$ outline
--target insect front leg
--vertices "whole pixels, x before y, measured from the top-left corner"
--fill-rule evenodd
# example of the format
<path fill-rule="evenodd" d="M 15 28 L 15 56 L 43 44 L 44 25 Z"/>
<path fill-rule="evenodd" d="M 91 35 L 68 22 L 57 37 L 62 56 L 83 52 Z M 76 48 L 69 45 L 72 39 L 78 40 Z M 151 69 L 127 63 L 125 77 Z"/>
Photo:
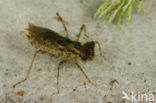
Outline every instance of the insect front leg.
<path fill-rule="evenodd" d="M 59 22 L 60 21 L 62 24 L 64 28 L 64 31 L 66 32 L 66 36 L 68 39 L 69 34 L 67 29 L 65 23 L 62 18 L 57 11 L 56 15 Z"/>
<path fill-rule="evenodd" d="M 63 61 L 59 62 L 58 66 L 58 70 L 57 79 L 57 85 L 58 95 L 59 93 L 59 74 L 60 66 L 66 62 L 66 60 L 61 60 Z"/>
<path fill-rule="evenodd" d="M 84 31 L 84 35 L 88 38 L 87 34 L 86 33 L 86 28 L 85 24 L 81 24 L 83 25 L 81 26 L 79 34 L 75 37 L 77 37 L 76 40 L 77 41 L 78 41 L 81 35 L 83 29 Z"/>
<path fill-rule="evenodd" d="M 32 66 L 36 57 L 38 53 L 47 53 L 45 51 L 39 50 L 35 52 L 30 66 L 24 79 L 20 81 L 13 85 L 14 88 L 18 85 L 27 80 L 28 77 L 32 69 Z"/>
<path fill-rule="evenodd" d="M 75 60 L 75 63 L 78 68 L 84 75 L 88 81 L 90 83 L 91 83 L 90 79 L 88 77 L 85 72 L 84 72 L 82 68 L 77 62 L 77 60 Z"/>

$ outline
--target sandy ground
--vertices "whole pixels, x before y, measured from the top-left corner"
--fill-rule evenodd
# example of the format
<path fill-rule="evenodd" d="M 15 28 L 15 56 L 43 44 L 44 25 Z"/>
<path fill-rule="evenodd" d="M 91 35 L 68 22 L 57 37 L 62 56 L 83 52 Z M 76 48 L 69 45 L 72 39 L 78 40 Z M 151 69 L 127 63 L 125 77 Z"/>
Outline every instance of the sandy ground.
<path fill-rule="evenodd" d="M 131 22 L 129 26 L 122 25 L 118 28 L 113 25 L 106 25 L 106 21 L 102 20 L 97 20 L 93 18 L 95 11 L 103 0 L 0 0 L 0 102 L 3 103 L 112 103 L 133 103 L 132 97 L 132 92 L 136 95 L 137 101 L 135 103 L 139 102 L 141 95 L 146 94 L 148 98 L 140 103 L 149 103 L 150 96 L 156 94 L 156 21 L 156 0 L 151 0 L 150 4 L 146 2 L 145 6 L 148 10 L 143 13 L 134 13 Z M 60 13 L 65 21 L 70 34 L 70 38 L 74 40 L 76 35 L 79 31 L 80 26 L 84 23 L 87 27 L 87 32 L 89 36 L 89 40 L 82 36 L 80 40 L 83 44 L 87 41 L 96 40 L 100 42 L 104 57 L 100 57 L 97 46 L 95 49 L 95 60 L 86 62 L 79 61 L 80 64 L 92 82 L 93 83 L 88 83 L 86 79 L 72 62 L 63 65 L 60 71 L 60 94 L 57 94 L 56 81 L 58 59 L 52 58 L 46 55 L 38 55 L 35 62 L 34 61 L 33 69 L 27 81 L 17 86 L 15 89 L 11 88 L 13 84 L 23 79 L 25 76 L 33 56 L 36 49 L 30 44 L 26 37 L 22 32 L 28 25 L 28 22 L 54 30 L 63 35 L 65 34 L 61 23 L 56 20 L 55 15 L 56 11 Z M 123 90 L 130 98 L 130 100 L 122 100 Z M 154 99 L 156 103 L 156 95 Z"/>

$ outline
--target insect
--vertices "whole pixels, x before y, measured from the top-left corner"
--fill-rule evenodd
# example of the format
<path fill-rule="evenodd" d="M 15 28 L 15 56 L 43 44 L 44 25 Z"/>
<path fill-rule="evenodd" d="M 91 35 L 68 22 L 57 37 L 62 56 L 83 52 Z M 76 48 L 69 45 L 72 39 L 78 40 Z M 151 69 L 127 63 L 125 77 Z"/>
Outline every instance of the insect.
<path fill-rule="evenodd" d="M 34 25 L 35 24 L 29 23 L 29 27 L 25 30 L 28 30 L 28 34 L 26 34 L 27 37 L 30 42 L 37 50 L 34 54 L 33 57 L 31 64 L 24 79 L 20 81 L 13 85 L 13 87 L 15 87 L 20 84 L 27 80 L 28 77 L 32 69 L 32 66 L 37 54 L 41 53 L 44 54 L 44 53 L 48 54 L 53 57 L 60 58 L 63 60 L 59 62 L 57 69 L 58 69 L 57 78 L 57 91 L 59 94 L 59 74 L 60 66 L 66 62 L 66 61 L 71 60 L 75 63 L 78 68 L 83 74 L 85 76 L 89 83 L 91 82 L 87 75 L 86 74 L 83 70 L 81 66 L 78 64 L 77 59 L 82 59 L 80 60 L 85 61 L 92 60 L 94 57 L 94 52 L 95 44 L 98 44 L 100 52 L 100 55 L 102 55 L 100 45 L 98 41 L 90 41 L 83 44 L 80 41 L 79 43 L 79 39 L 81 35 L 82 30 L 84 30 L 84 34 L 87 38 L 88 37 L 86 34 L 86 28 L 84 24 L 81 26 L 80 31 L 77 36 L 76 40 L 72 40 L 68 38 L 68 31 L 62 18 L 59 14 L 60 13 L 56 13 L 57 18 L 62 24 L 66 33 L 66 36 L 64 37 L 54 31 L 53 31 L 49 29 Z"/>

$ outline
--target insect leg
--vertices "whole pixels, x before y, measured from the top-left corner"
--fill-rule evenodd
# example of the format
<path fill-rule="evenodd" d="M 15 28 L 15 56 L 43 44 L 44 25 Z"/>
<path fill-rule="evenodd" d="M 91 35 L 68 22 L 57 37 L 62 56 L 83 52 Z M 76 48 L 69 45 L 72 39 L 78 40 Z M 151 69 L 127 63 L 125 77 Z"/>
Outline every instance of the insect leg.
<path fill-rule="evenodd" d="M 66 37 L 70 36 L 69 35 L 68 31 L 66 27 L 65 23 L 62 18 L 59 14 L 57 11 L 56 15 L 59 22 L 60 20 L 64 28 L 64 30 L 66 33 Z"/>
<path fill-rule="evenodd" d="M 30 66 L 24 79 L 20 81 L 13 85 L 14 88 L 21 83 L 27 80 L 28 77 L 32 69 L 32 66 L 36 56 L 37 56 L 38 53 L 46 53 L 44 51 L 40 50 L 39 50 L 35 52 Z"/>
<path fill-rule="evenodd" d="M 75 63 L 76 65 L 79 69 L 84 75 L 90 84 L 91 81 L 90 80 L 81 67 L 77 62 L 76 60 Z"/>
<path fill-rule="evenodd" d="M 82 26 L 81 26 L 79 34 L 76 36 L 76 38 L 77 36 L 76 41 L 78 41 L 81 35 L 82 30 L 84 30 L 84 34 L 88 39 L 88 37 L 86 33 L 86 27 L 83 23 Z"/>
<path fill-rule="evenodd" d="M 57 85 L 58 95 L 59 93 L 59 74 L 60 66 L 66 62 L 66 60 L 61 60 L 63 61 L 59 62 L 58 66 L 58 70 L 57 79 Z"/>

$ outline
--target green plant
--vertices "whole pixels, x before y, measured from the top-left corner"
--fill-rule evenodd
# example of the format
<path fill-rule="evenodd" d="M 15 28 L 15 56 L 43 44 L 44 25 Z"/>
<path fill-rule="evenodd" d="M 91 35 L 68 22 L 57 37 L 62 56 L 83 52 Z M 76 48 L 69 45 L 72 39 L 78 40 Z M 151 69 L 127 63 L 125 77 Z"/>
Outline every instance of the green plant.
<path fill-rule="evenodd" d="M 117 26 L 120 25 L 120 24 L 125 17 L 125 23 L 128 25 L 130 21 L 132 14 L 132 12 L 134 9 L 138 11 L 139 12 L 143 10 L 143 2 L 144 4 L 145 0 L 104 0 L 103 4 L 99 7 L 95 14 L 95 17 L 99 18 L 103 17 L 108 20 L 108 24 L 111 24 L 109 23 L 114 22 Z"/>

